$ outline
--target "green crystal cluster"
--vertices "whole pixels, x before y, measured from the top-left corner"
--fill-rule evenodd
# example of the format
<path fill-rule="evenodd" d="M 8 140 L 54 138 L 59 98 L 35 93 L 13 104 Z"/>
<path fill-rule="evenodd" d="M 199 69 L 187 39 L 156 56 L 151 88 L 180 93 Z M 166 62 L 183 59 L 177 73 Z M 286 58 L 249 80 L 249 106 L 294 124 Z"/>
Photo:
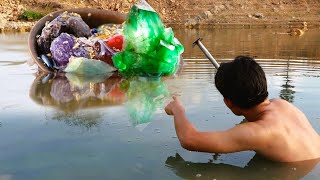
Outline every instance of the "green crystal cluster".
<path fill-rule="evenodd" d="M 125 75 L 155 76 L 167 75 L 171 75 L 175 73 L 178 67 L 181 53 L 183 53 L 184 49 L 182 45 L 174 36 L 174 34 L 171 28 L 165 28 L 158 14 L 152 8 L 149 4 L 142 0 L 140 3 L 136 4 L 131 8 L 124 26 L 125 47 L 123 51 L 117 54 L 113 57 L 113 61 L 116 68 L 118 68 L 119 72 Z"/>

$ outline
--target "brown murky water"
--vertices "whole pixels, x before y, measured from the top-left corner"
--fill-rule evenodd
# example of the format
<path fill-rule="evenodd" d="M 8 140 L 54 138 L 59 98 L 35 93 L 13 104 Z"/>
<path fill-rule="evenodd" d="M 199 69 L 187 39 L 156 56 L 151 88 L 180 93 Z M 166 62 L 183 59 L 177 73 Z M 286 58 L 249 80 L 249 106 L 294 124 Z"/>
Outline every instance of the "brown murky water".
<path fill-rule="evenodd" d="M 126 80 L 111 74 L 107 77 L 83 78 L 75 76 L 55 76 L 37 73 L 37 67 L 28 65 L 27 34 L 0 34 L 0 74 L 1 78 L 0 99 L 0 179 L 154 179 L 320 179 L 320 171 L 318 161 L 312 161 L 293 164 L 282 164 L 269 162 L 256 156 L 254 152 L 244 152 L 221 155 L 217 154 L 190 152 L 181 148 L 176 136 L 172 119 L 164 113 L 163 108 L 173 94 L 179 95 L 186 106 L 188 116 L 199 130 L 222 130 L 230 128 L 241 122 L 243 118 L 235 116 L 224 106 L 221 96 L 213 85 L 215 69 L 197 48 L 192 49 L 192 42 L 200 36 L 204 38 L 203 42 L 213 55 L 220 62 L 229 61 L 237 55 L 253 55 L 266 71 L 269 87 L 270 97 L 281 97 L 293 103 L 305 112 L 314 128 L 320 133 L 320 100 L 320 29 L 310 29 L 303 37 L 294 37 L 282 34 L 286 29 L 207 29 L 201 30 L 175 29 L 175 34 L 184 45 L 186 50 L 184 54 L 185 66 L 176 77 L 158 79 L 136 78 Z"/>

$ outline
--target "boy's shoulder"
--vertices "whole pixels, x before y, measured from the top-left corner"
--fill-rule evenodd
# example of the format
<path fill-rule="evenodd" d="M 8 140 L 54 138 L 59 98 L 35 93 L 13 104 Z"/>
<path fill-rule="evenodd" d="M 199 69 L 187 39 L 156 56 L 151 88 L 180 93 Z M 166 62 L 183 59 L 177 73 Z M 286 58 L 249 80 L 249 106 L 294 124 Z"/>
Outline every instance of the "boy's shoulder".
<path fill-rule="evenodd" d="M 278 98 L 273 98 L 275 99 L 270 99 L 271 105 L 270 103 L 271 107 L 275 106 L 279 106 L 277 107 L 282 108 L 280 107 L 285 108 L 294 107 L 292 106 L 294 105 L 289 102 L 285 100 Z"/>
<path fill-rule="evenodd" d="M 280 98 L 274 98 L 269 100 L 271 101 L 269 102 L 283 103 L 287 103 L 291 104 L 289 102 Z"/>

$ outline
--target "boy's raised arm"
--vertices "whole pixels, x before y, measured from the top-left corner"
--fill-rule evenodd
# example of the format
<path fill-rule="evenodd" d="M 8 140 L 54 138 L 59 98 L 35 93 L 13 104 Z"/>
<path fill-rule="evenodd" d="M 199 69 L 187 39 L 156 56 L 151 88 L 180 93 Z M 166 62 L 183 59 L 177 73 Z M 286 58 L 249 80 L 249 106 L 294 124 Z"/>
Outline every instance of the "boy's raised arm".
<path fill-rule="evenodd" d="M 176 132 L 180 142 L 183 148 L 193 151 L 197 151 L 215 153 L 228 153 L 241 151 L 248 150 L 254 150 L 259 151 L 259 150 L 265 142 L 266 136 L 262 127 L 255 123 L 250 122 L 243 124 L 238 125 L 228 130 L 224 131 L 203 132 L 199 132 L 186 117 L 184 108 L 181 102 L 175 97 L 173 97 L 174 100 L 170 103 L 169 103 L 165 109 L 168 115 L 174 115 L 174 120 Z"/>

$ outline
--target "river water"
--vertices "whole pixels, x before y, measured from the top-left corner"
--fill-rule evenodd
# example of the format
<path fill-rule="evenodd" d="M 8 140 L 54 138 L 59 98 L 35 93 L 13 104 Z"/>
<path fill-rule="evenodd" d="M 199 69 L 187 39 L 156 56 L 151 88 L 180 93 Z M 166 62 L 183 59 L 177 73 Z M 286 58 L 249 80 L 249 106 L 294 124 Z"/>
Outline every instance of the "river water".
<path fill-rule="evenodd" d="M 190 152 L 181 148 L 174 129 L 173 119 L 165 114 L 163 108 L 170 100 L 170 95 L 179 95 L 186 107 L 187 115 L 199 130 L 224 130 L 239 124 L 244 118 L 235 116 L 225 106 L 222 98 L 214 85 L 214 75 L 216 71 L 210 63 L 196 47 L 192 49 L 192 42 L 200 36 L 204 38 L 203 42 L 219 63 L 229 61 L 237 55 L 249 55 L 255 57 L 266 72 L 270 98 L 283 98 L 293 103 L 304 112 L 316 130 L 320 133 L 320 29 L 310 29 L 301 38 L 284 34 L 285 29 L 205 29 L 201 30 L 175 29 L 175 34 L 185 47 L 184 66 L 176 76 L 159 79 L 137 78 L 126 80 L 113 75 L 105 79 L 100 77 L 88 79 L 75 76 L 53 76 L 37 72 L 36 66 L 31 63 L 27 45 L 28 34 L 0 34 L 0 180 L 15 179 L 301 179 L 320 179 L 320 165 L 316 162 L 304 162 L 296 164 L 283 164 L 270 162 L 257 157 L 253 151 L 225 154 L 217 154 Z"/>

